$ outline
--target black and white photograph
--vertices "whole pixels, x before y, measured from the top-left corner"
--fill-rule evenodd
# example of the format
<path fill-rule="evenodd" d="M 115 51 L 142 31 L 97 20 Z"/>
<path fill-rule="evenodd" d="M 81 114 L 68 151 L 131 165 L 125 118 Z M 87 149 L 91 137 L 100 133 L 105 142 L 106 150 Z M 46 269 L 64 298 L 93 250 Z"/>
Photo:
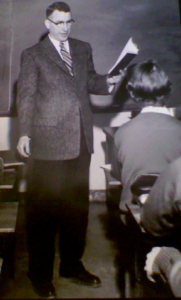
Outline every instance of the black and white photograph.
<path fill-rule="evenodd" d="M 50 299 L 167 298 L 181 297 L 181 83 L 181 0 L 68 0 L 62 1 L 42 0 L 0 0 L 0 193 L 0 299 Z"/>

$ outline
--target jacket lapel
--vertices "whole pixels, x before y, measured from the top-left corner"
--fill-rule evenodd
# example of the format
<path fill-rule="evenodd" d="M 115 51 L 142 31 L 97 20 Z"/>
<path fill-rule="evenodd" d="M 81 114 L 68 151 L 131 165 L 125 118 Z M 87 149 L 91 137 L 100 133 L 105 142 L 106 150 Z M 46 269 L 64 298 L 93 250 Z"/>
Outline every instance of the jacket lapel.
<path fill-rule="evenodd" d="M 43 50 L 44 51 L 45 51 L 47 55 L 48 55 L 51 60 L 52 60 L 69 75 L 71 76 L 68 69 L 67 68 L 64 62 L 61 58 L 54 46 L 51 42 L 48 36 L 43 41 L 41 45 Z"/>
<path fill-rule="evenodd" d="M 80 65 L 80 55 L 79 48 L 77 46 L 76 40 L 71 38 L 69 38 L 70 53 L 73 61 L 73 66 L 74 76 L 79 75 L 80 71 L 79 67 Z"/>

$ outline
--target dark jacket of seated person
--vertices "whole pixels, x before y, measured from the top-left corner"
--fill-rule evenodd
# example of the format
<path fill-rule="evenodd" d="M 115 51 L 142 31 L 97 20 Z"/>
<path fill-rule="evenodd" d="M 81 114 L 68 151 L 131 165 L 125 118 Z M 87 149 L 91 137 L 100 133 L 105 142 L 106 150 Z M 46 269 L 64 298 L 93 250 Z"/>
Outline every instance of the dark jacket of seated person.
<path fill-rule="evenodd" d="M 130 203 L 132 199 L 132 195 L 130 187 L 136 175 L 140 175 L 146 173 L 161 173 L 169 163 L 181 155 L 181 122 L 171 115 L 170 111 L 166 106 L 166 97 L 170 94 L 171 84 L 165 73 L 154 60 L 148 60 L 127 69 L 127 88 L 130 95 L 138 104 L 142 108 L 141 113 L 131 120 L 119 127 L 115 134 L 114 140 L 115 146 L 115 152 L 112 158 L 112 172 L 115 177 L 122 182 L 123 188 L 120 201 L 120 209 L 123 213 L 127 211 L 126 203 Z"/>
<path fill-rule="evenodd" d="M 172 162 L 167 167 L 160 175 L 154 185 L 146 201 L 142 207 L 141 216 L 141 221 L 143 226 L 148 232 L 157 237 L 170 236 L 176 232 L 178 232 L 177 239 L 181 240 L 180 239 L 181 235 L 181 156 Z"/>

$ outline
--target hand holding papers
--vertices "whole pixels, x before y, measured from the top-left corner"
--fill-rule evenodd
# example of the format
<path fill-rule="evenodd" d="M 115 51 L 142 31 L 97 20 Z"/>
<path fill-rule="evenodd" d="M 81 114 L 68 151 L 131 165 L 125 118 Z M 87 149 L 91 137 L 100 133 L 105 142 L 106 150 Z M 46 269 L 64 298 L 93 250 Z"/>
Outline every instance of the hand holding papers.
<path fill-rule="evenodd" d="M 124 78 L 125 74 L 126 73 L 122 70 L 120 70 L 118 75 L 114 75 L 110 77 L 109 75 L 107 79 L 108 86 L 111 86 L 119 82 Z"/>
<path fill-rule="evenodd" d="M 120 70 L 124 70 L 131 61 L 138 53 L 139 51 L 136 44 L 133 43 L 132 38 L 130 38 L 124 48 L 113 67 L 109 70 L 108 75 L 109 73 L 109 77 L 111 77 L 115 76 L 120 75 Z"/>

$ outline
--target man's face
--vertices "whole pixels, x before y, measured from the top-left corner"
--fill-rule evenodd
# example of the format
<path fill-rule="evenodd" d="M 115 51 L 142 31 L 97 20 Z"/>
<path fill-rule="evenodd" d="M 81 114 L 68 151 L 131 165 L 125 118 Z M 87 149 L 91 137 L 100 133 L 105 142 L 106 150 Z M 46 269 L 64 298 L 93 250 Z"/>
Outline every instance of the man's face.
<path fill-rule="evenodd" d="M 45 20 L 45 25 L 49 31 L 51 36 L 52 37 L 57 40 L 59 41 L 63 41 L 67 40 L 71 30 L 71 24 L 72 26 L 71 19 L 72 21 L 71 13 L 69 12 L 64 12 L 56 10 L 49 16 L 49 18 Z M 59 23 L 58 25 L 54 24 L 53 22 L 57 23 Z M 50 21 L 54 21 L 52 22 Z"/>

